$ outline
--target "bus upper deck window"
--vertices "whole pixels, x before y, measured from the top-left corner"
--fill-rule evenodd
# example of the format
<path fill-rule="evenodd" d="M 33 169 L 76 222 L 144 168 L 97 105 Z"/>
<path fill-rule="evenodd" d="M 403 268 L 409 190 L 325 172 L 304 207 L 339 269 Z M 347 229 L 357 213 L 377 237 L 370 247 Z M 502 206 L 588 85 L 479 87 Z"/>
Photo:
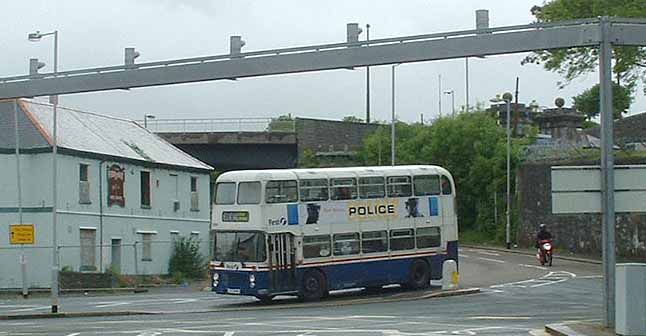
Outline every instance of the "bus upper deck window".
<path fill-rule="evenodd" d="M 323 201 L 328 200 L 329 195 L 328 187 L 328 183 L 327 179 L 309 179 L 307 180 L 300 180 L 300 200 L 305 202 L 310 201 Z"/>
<path fill-rule="evenodd" d="M 452 194 L 452 188 L 451 183 L 447 176 L 442 175 L 444 176 L 441 177 L 441 184 L 442 194 L 444 195 L 448 195 Z"/>
<path fill-rule="evenodd" d="M 393 176 L 387 178 L 388 197 L 410 197 L 412 194 L 412 188 L 411 181 L 409 176 Z"/>
<path fill-rule="evenodd" d="M 235 200 L 235 182 L 221 182 L 216 184 L 216 189 L 215 204 L 222 205 L 229 205 L 234 204 Z"/>
<path fill-rule="evenodd" d="M 437 175 L 423 175 L 419 176 L 414 176 L 413 179 L 414 188 L 414 192 L 416 196 L 439 195 L 440 193 L 440 177 Z"/>
<path fill-rule="evenodd" d="M 364 199 L 377 198 L 382 198 L 385 196 L 384 181 L 384 177 L 360 177 L 359 180 L 359 194 L 360 198 Z"/>
<path fill-rule="evenodd" d="M 297 180 L 285 180 L 283 181 L 268 181 L 266 185 L 266 191 L 265 189 L 266 199 L 266 203 L 281 203 L 298 202 L 298 195 Z"/>
<path fill-rule="evenodd" d="M 335 179 L 331 179 L 331 200 L 342 200 L 357 199 L 357 186 L 355 178 L 339 178 Z"/>
<path fill-rule="evenodd" d="M 238 204 L 260 204 L 260 196 L 261 186 L 260 182 L 240 182 L 238 188 Z"/>

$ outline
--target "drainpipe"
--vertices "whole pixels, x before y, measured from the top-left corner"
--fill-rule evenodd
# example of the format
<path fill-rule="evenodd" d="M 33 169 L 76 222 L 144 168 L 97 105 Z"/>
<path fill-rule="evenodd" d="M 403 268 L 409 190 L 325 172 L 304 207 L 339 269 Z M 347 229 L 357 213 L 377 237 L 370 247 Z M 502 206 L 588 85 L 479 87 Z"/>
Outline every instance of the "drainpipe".
<path fill-rule="evenodd" d="M 102 166 L 105 161 L 101 159 L 99 166 L 99 198 L 98 196 L 99 202 L 99 232 L 100 242 L 99 246 L 100 254 L 99 271 L 103 273 L 103 193 L 102 191 L 103 187 Z"/>

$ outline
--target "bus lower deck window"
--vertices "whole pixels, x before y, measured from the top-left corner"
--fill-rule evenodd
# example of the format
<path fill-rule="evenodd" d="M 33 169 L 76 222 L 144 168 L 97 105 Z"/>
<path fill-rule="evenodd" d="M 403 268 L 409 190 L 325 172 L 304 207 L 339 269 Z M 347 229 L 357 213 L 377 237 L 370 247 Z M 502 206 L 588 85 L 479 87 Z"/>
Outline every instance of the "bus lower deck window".
<path fill-rule="evenodd" d="M 359 233 L 344 233 L 340 234 L 334 234 L 334 255 L 350 255 L 359 253 Z"/>
<path fill-rule="evenodd" d="M 318 235 L 316 236 L 307 236 L 303 238 L 303 256 L 306 258 L 315 258 L 326 257 L 330 256 L 331 252 L 331 241 L 329 235 Z"/>
<path fill-rule="evenodd" d="M 417 248 L 422 248 L 439 247 L 441 244 L 441 236 L 439 227 L 428 227 L 426 228 L 418 228 L 416 234 Z"/>
<path fill-rule="evenodd" d="M 393 251 L 412 249 L 415 247 L 415 243 L 412 229 L 398 229 L 396 230 L 392 230 L 390 236 L 390 249 Z"/>
<path fill-rule="evenodd" d="M 362 253 L 370 253 L 383 252 L 387 251 L 388 247 L 388 236 L 386 231 L 375 231 L 371 232 L 362 232 Z"/>

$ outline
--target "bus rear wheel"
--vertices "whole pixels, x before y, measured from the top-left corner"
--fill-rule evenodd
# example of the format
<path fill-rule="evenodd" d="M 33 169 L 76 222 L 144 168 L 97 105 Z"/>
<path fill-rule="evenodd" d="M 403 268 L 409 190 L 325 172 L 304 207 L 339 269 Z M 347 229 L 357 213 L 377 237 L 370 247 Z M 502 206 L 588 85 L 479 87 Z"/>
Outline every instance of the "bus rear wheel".
<path fill-rule="evenodd" d="M 307 301 L 317 301 L 326 296 L 327 296 L 327 287 L 325 282 L 325 278 L 321 272 L 317 270 L 312 270 L 306 272 L 303 276 L 302 281 L 301 288 L 299 292 L 299 296 L 302 300 Z"/>
<path fill-rule="evenodd" d="M 406 283 L 406 287 L 412 289 L 422 289 L 430 287 L 430 267 L 428 263 L 424 260 L 420 259 L 413 260 L 410 270 L 408 283 Z"/>

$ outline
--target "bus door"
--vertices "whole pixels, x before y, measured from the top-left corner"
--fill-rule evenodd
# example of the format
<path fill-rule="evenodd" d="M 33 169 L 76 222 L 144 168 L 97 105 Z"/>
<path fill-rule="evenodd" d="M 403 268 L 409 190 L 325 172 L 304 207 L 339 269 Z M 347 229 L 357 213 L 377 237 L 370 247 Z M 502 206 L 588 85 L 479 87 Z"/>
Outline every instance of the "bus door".
<path fill-rule="evenodd" d="M 268 235 L 268 246 L 269 252 L 268 256 L 270 289 L 271 292 L 291 291 L 296 288 L 296 275 L 295 271 L 296 267 L 295 253 L 294 236 L 289 233 L 278 233 Z"/>

